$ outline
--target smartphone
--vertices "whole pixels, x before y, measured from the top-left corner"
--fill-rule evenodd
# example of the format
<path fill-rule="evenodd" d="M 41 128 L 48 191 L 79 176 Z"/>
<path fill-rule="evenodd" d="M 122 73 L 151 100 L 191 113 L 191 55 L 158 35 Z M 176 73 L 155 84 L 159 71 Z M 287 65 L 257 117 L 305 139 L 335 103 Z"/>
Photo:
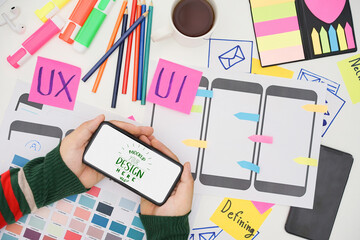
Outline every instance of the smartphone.
<path fill-rule="evenodd" d="M 93 135 L 85 150 L 83 157 L 83 162 L 113 180 L 157 205 L 163 205 L 171 194 L 179 179 L 183 170 L 183 166 L 178 162 L 167 156 L 158 150 L 134 137 L 129 133 L 117 127 L 109 122 L 103 122 Z"/>
<path fill-rule="evenodd" d="M 205 112 L 207 100 L 207 98 L 196 95 L 193 105 L 201 106 L 203 110 L 202 112 L 192 112 L 188 115 L 175 111 L 169 111 L 169 109 L 155 104 L 153 106 L 151 121 L 151 126 L 155 129 L 157 138 L 161 141 L 166 141 L 167 145 L 183 163 L 189 161 L 192 167 L 192 175 L 195 180 L 197 176 L 197 171 L 200 154 L 200 148 L 189 147 L 181 143 L 184 139 L 197 139 L 201 140 Z M 209 82 L 206 77 L 202 77 L 198 89 L 207 91 Z M 186 126 L 185 128 L 181 126 Z"/>
<path fill-rule="evenodd" d="M 256 143 L 249 141 L 248 137 L 257 133 L 259 125 L 259 122 L 238 119 L 235 115 L 240 112 L 255 114 L 260 114 L 261 104 L 263 89 L 261 85 L 256 83 L 217 78 L 212 83 L 211 89 L 214 97 L 210 99 L 205 137 L 207 144 L 207 148 L 203 149 L 202 160 L 200 170 L 200 182 L 205 185 L 244 190 L 248 189 L 251 186 L 252 172 L 239 166 L 237 161 L 248 161 L 253 163 L 255 159 L 254 155 Z M 231 139 L 228 138 L 229 134 L 233 135 Z"/>
<path fill-rule="evenodd" d="M 273 136 L 273 144 L 259 144 L 258 153 L 257 164 L 260 168 L 260 173 L 255 175 L 254 187 L 259 191 L 300 197 L 306 193 L 307 179 L 308 178 L 309 166 L 299 164 L 292 160 L 298 157 L 304 157 L 311 158 L 312 138 L 314 128 L 315 114 L 314 112 L 305 111 L 302 106 L 308 104 L 317 104 L 317 96 L 316 91 L 278 86 L 273 85 L 266 89 L 262 122 L 262 126 L 260 131 L 260 135 Z M 286 169 L 286 171 L 279 171 L 279 169 Z"/>

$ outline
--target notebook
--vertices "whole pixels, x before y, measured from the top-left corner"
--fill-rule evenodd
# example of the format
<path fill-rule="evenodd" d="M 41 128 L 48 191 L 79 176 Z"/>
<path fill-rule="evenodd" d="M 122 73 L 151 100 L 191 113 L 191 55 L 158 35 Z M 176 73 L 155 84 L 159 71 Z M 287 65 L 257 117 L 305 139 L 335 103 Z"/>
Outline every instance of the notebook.
<path fill-rule="evenodd" d="M 255 34 L 261 65 L 266 66 L 291 62 L 318 58 L 357 51 L 354 29 L 349 0 L 250 0 L 251 10 Z"/>
<path fill-rule="evenodd" d="M 289 214 L 286 222 L 285 229 L 287 232 L 307 239 L 318 240 L 328 240 L 331 234 L 332 229 L 347 181 L 348 179 L 353 162 L 353 158 L 350 154 L 327 147 L 321 146 L 319 159 L 318 172 L 315 195 L 314 204 L 313 209 L 308 209 L 293 207 L 290 208 Z"/>

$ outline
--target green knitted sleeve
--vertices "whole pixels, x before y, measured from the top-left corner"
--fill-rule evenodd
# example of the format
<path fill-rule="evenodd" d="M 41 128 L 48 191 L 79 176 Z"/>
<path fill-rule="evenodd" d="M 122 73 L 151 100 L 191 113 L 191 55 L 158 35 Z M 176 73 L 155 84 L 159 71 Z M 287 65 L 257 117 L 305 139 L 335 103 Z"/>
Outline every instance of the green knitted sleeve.
<path fill-rule="evenodd" d="M 37 158 L 27 163 L 23 169 L 26 180 L 30 188 L 37 207 L 38 208 L 45 206 L 65 197 L 87 191 L 76 175 L 68 168 L 62 159 L 60 153 L 60 144 L 44 157 Z"/>
<path fill-rule="evenodd" d="M 148 240 L 187 240 L 190 232 L 190 229 L 189 225 L 188 218 L 189 213 L 183 216 L 174 217 L 170 216 L 162 216 L 140 215 L 141 220 L 144 226 Z"/>

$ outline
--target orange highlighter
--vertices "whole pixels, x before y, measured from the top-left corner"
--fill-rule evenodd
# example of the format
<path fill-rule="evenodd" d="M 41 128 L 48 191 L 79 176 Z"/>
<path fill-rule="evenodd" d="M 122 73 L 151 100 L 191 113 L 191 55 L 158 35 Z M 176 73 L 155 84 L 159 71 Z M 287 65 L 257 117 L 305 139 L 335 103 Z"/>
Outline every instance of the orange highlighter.
<path fill-rule="evenodd" d="M 79 0 L 73 11 L 66 24 L 59 36 L 59 38 L 70 44 L 72 44 L 73 43 L 75 38 L 81 27 L 82 27 L 98 0 Z"/>

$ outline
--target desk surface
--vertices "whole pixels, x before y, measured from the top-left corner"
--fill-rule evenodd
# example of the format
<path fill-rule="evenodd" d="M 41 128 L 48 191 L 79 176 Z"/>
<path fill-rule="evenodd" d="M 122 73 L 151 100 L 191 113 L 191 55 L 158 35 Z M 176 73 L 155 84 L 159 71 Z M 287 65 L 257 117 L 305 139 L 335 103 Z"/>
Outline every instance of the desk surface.
<path fill-rule="evenodd" d="M 12 0 L 4 3 L 0 8 L 1 12 L 8 7 L 15 5 L 20 7 L 22 14 L 13 22 L 25 24 L 27 29 L 25 34 L 19 35 L 14 32 L 7 26 L 0 26 L 0 37 L 1 41 L 0 50 L 0 119 L 2 120 L 16 83 L 16 79 L 31 83 L 36 62 L 36 56 L 41 56 L 69 63 L 82 68 L 83 72 L 87 71 L 104 52 L 122 1 L 118 1 L 94 40 L 92 46 L 83 54 L 75 52 L 72 47 L 57 38 L 52 40 L 44 47 L 39 50 L 28 62 L 18 69 L 14 69 L 6 62 L 6 57 L 19 47 L 24 40 L 42 24 L 33 12 L 44 5 L 48 1 L 42 0 Z M 336 63 L 357 53 L 353 53 L 282 65 L 282 66 L 295 72 L 294 79 L 302 68 L 311 71 L 341 84 L 338 94 L 347 102 L 327 133 L 322 140 L 321 144 L 353 154 L 354 163 L 332 232 L 331 239 L 360 239 L 360 231 L 358 223 L 358 218 L 360 211 L 355 204 L 360 202 L 360 189 L 358 185 L 360 181 L 360 125 L 360 104 L 352 104 Z M 111 56 L 97 94 L 91 92 L 93 79 L 87 83 L 80 83 L 78 95 L 78 100 L 124 116 L 134 115 L 137 120 L 141 122 L 144 118 L 145 108 L 138 103 L 131 102 L 131 94 L 119 95 L 117 108 L 114 110 L 110 108 L 115 68 L 115 56 Z M 255 41 L 254 37 L 249 4 L 247 0 L 215 0 L 218 4 L 219 23 L 212 37 L 217 38 Z M 189 66 L 206 67 L 208 48 L 207 44 L 194 48 L 186 48 L 181 46 L 172 38 L 151 44 L 151 59 L 163 58 Z M 261 235 L 258 239 L 301 239 L 285 232 L 284 227 L 289 208 L 284 206 L 275 206 L 272 212 L 261 228 Z M 153 0 L 155 9 L 153 23 L 153 31 L 162 27 L 166 24 L 173 0 L 168 1 Z M 360 1 L 350 0 L 358 46 L 360 46 L 360 16 L 355 9 L 360 9 Z M 65 19 L 69 16 L 77 1 L 73 0 L 57 14 Z M 258 56 L 256 48 L 254 48 L 254 57 Z"/>

